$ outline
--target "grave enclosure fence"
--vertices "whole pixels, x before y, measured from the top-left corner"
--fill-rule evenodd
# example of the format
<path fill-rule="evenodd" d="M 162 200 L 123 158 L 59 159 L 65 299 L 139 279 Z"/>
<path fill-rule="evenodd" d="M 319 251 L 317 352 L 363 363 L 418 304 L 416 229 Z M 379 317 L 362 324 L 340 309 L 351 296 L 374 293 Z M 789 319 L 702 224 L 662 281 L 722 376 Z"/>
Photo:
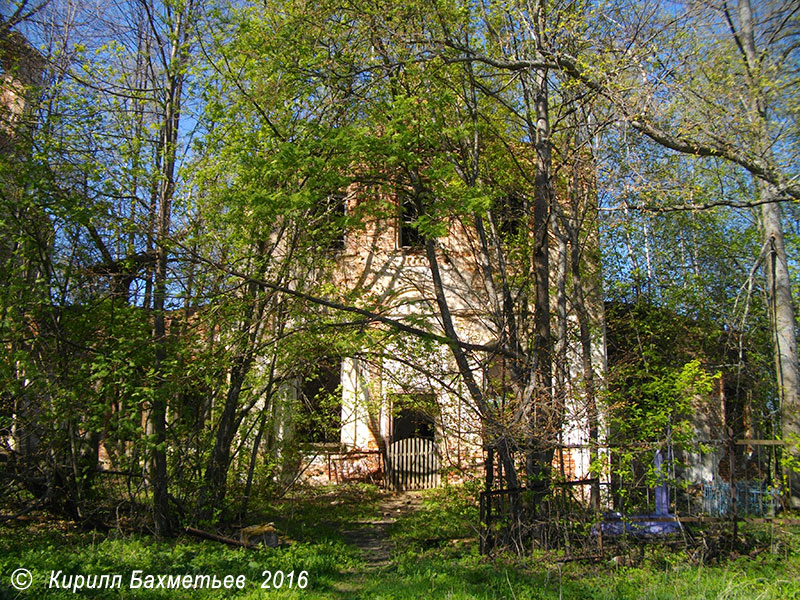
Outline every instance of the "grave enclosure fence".
<path fill-rule="evenodd" d="M 688 450 L 672 448 L 664 444 L 618 445 L 561 445 L 553 450 L 557 459 L 547 482 L 524 488 L 507 488 L 496 452 L 491 446 L 485 449 L 485 488 L 480 495 L 480 552 L 509 551 L 524 555 L 535 549 L 561 549 L 575 555 L 598 556 L 621 541 L 688 544 L 694 530 L 711 525 L 728 538 L 736 541 L 740 522 L 800 524 L 798 520 L 786 518 L 785 472 L 780 456 L 783 444 L 780 440 L 728 439 L 705 441 Z M 596 458 L 589 472 L 577 477 L 563 468 L 565 454 L 590 453 Z M 627 469 L 619 468 L 623 452 L 628 457 Z M 519 452 L 519 465 L 524 461 L 522 448 Z"/>

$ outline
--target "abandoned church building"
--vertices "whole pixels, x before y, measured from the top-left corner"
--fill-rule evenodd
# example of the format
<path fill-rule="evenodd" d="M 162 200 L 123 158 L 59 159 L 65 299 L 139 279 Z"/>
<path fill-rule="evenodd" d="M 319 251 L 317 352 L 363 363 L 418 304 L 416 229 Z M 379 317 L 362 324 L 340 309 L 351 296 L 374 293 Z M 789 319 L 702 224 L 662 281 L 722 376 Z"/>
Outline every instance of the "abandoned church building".
<path fill-rule="evenodd" d="M 281 413 L 275 421 L 276 435 L 298 442 L 304 449 L 304 478 L 320 482 L 356 479 L 386 481 L 393 487 L 429 487 L 438 485 L 445 470 L 457 478 L 482 466 L 485 437 L 480 412 L 470 397 L 450 349 L 442 339 L 444 330 L 430 263 L 421 234 L 414 224 L 417 209 L 412 201 L 386 200 L 387 209 L 362 212 L 361 194 L 353 192 L 335 199 L 337 211 L 358 215 L 360 227 L 344 230 L 336 241 L 335 283 L 339 290 L 355 290 L 381 308 L 381 315 L 430 330 L 440 337 L 431 340 L 413 336 L 397 337 L 389 345 L 366 347 L 352 356 L 322 356 L 311 376 L 300 377 L 284 391 L 294 399 L 295 415 Z M 446 306 L 459 340 L 464 343 L 489 347 L 498 337 L 496 292 L 488 281 L 492 267 L 482 258 L 480 237 L 469 219 L 450 218 L 448 232 L 436 238 L 436 265 Z M 561 349 L 568 362 L 567 383 L 559 442 L 572 448 L 559 456 L 568 477 L 576 479 L 588 478 L 590 425 L 585 398 L 577 317 L 567 313 L 567 336 Z M 583 284 L 591 331 L 591 366 L 598 381 L 602 376 L 605 352 L 602 298 L 597 278 Z M 507 375 L 502 355 L 478 351 L 470 354 L 470 368 L 477 383 L 493 403 L 502 403 L 502 379 Z M 524 210 L 521 202 L 509 197 L 499 209 L 501 234 L 517 235 Z M 550 250 L 554 286 L 561 266 L 557 250 Z M 594 234 L 581 243 L 597 245 Z M 408 480 L 397 473 L 409 468 Z M 553 300 L 553 312 L 560 309 Z"/>

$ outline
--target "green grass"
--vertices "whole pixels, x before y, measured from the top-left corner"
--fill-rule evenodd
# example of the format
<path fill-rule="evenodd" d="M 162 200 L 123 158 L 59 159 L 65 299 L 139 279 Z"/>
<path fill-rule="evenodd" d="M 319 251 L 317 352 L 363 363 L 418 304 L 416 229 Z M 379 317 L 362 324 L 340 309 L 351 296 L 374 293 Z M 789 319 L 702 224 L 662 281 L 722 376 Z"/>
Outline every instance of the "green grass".
<path fill-rule="evenodd" d="M 266 597 L 298 598 L 329 589 L 339 580 L 341 569 L 358 567 L 359 562 L 353 549 L 330 541 L 322 541 L 316 544 L 296 543 L 286 549 L 265 549 L 257 551 L 231 548 L 221 544 L 185 538 L 158 543 L 146 536 L 107 537 L 100 539 L 90 534 L 58 531 L 42 532 L 32 536 L 23 531 L 4 531 L 6 550 L 0 558 L 0 598 L 76 597 L 70 590 L 47 589 L 51 570 L 60 571 L 66 576 L 78 574 L 121 574 L 123 584 L 120 590 L 81 590 L 79 596 L 102 598 L 258 598 Z M 177 590 L 171 589 L 135 590 L 127 589 L 133 570 L 143 570 L 143 574 L 216 575 L 221 579 L 227 575 L 245 575 L 247 583 L 243 590 Z M 305 590 L 288 590 L 288 581 L 280 592 L 260 589 L 264 570 L 281 571 L 287 576 L 294 569 L 296 578 L 303 571 L 307 571 L 309 584 Z M 19 567 L 25 567 L 34 574 L 34 583 L 26 593 L 19 594 L 8 585 L 8 576 Z"/>
<path fill-rule="evenodd" d="M 342 542 L 341 531 L 359 521 L 376 517 L 378 513 L 378 502 L 387 494 L 375 486 L 366 484 L 344 484 L 340 486 L 321 486 L 306 488 L 296 492 L 291 497 L 268 503 L 257 509 L 258 515 L 254 522 L 274 522 L 280 531 L 291 539 L 315 544 L 323 541 Z"/>
<path fill-rule="evenodd" d="M 800 597 L 799 571 L 796 560 L 788 569 L 785 562 L 737 560 L 722 566 L 658 570 L 648 566 L 637 568 L 618 568 L 609 563 L 588 566 L 577 564 L 538 563 L 497 560 L 489 562 L 477 556 L 446 557 L 440 553 L 436 555 L 404 557 L 395 571 L 383 573 L 364 588 L 358 598 L 395 599 L 417 598 L 488 599 L 500 598 L 535 599 L 573 598 L 578 599 L 701 599 L 722 598 L 739 599 L 770 598 L 779 599 Z"/>
<path fill-rule="evenodd" d="M 712 565 L 694 565 L 685 553 L 649 546 L 637 566 L 616 566 L 611 559 L 594 562 L 560 562 L 557 553 L 541 553 L 527 559 L 505 556 L 489 559 L 478 555 L 474 539 L 475 505 L 469 489 L 447 488 L 427 492 L 421 510 L 400 520 L 390 531 L 398 549 L 392 566 L 376 569 L 365 566 L 356 549 L 344 544 L 340 532 L 359 520 L 377 516 L 382 492 L 365 486 L 306 492 L 303 497 L 262 506 L 260 517 L 274 522 L 295 541 L 286 548 L 257 550 L 234 549 L 215 542 L 184 537 L 159 543 L 144 535 L 114 533 L 103 535 L 76 531 L 70 524 L 45 519 L 1 528 L 0 599 L 9 598 L 261 598 L 394 599 L 439 598 L 462 599 L 555 599 L 564 598 L 621 599 L 800 598 L 800 547 L 795 533 L 783 531 L 775 539 L 762 533 L 776 551 L 764 550 L 751 557 L 722 558 Z M 247 582 L 244 590 L 128 589 L 130 573 L 137 569 L 153 574 L 245 575 Z M 51 569 L 68 574 L 122 574 L 122 589 L 72 591 L 46 588 Z M 261 589 L 262 571 L 308 572 L 307 588 Z M 27 592 L 18 592 L 9 585 L 10 574 L 20 566 L 33 572 L 35 581 Z"/>
<path fill-rule="evenodd" d="M 432 540 L 454 540 L 466 538 L 478 539 L 479 510 L 477 502 L 478 490 L 471 485 L 464 486 L 448 486 L 423 492 L 424 497 L 421 509 L 398 521 L 391 529 L 392 536 L 398 544 L 406 548 L 413 548 Z"/>

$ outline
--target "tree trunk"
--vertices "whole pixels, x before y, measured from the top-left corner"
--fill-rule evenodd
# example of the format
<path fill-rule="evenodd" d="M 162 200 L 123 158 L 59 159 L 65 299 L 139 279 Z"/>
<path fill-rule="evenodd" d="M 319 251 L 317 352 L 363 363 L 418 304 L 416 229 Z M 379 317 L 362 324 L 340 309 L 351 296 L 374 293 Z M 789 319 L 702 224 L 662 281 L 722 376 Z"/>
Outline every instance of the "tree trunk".
<path fill-rule="evenodd" d="M 788 269 L 782 226 L 781 204 L 777 203 L 768 203 L 761 206 L 761 222 L 765 243 L 769 247 L 765 269 L 767 295 L 773 340 L 775 367 L 781 410 L 781 428 L 783 440 L 788 444 L 793 455 L 797 456 L 800 443 L 800 406 L 798 400 L 798 363 L 794 314 L 791 293 L 791 281 Z M 793 471 L 789 474 L 792 504 L 800 507 L 800 474 Z M 773 193 L 772 185 L 760 181 L 761 200 Z"/>
<path fill-rule="evenodd" d="M 251 361 L 238 356 L 237 361 L 231 371 L 230 382 L 222 414 L 217 429 L 215 444 L 211 454 L 204 478 L 204 482 L 199 494 L 198 504 L 199 508 L 198 515 L 201 520 L 213 519 L 213 510 L 220 508 L 226 494 L 226 483 L 228 471 L 230 464 L 231 445 L 241 420 L 239 408 L 239 401 L 244 381 L 249 370 Z"/>
<path fill-rule="evenodd" d="M 765 271 L 767 295 L 771 322 L 777 384 L 781 408 L 782 437 L 796 456 L 800 439 L 800 402 L 798 398 L 798 363 L 795 321 L 791 293 L 791 284 L 784 241 L 781 206 L 774 186 L 759 178 L 758 183 L 759 201 L 769 201 L 761 205 L 760 214 L 764 247 L 769 249 Z M 749 112 L 755 126 L 756 134 L 754 145 L 759 155 L 771 154 L 768 146 L 767 125 L 768 113 L 764 94 L 760 91 L 758 79 L 762 76 L 761 63 L 756 49 L 750 0 L 738 0 L 739 33 L 734 32 L 741 48 L 751 90 Z M 800 474 L 791 471 L 789 478 L 792 504 L 800 506 Z"/>
<path fill-rule="evenodd" d="M 240 400 L 244 384 L 254 361 L 255 353 L 264 328 L 265 312 L 269 298 L 254 280 L 248 284 L 243 300 L 249 304 L 245 308 L 245 313 L 239 323 L 239 330 L 242 334 L 242 344 L 234 357 L 229 379 L 229 384 L 221 417 L 217 429 L 215 444 L 208 462 L 203 484 L 198 497 L 198 506 L 200 519 L 212 519 L 214 509 L 221 507 L 226 494 L 226 482 L 231 458 L 231 446 L 245 414 L 240 408 Z M 258 265 L 255 277 L 261 278 L 264 274 L 264 263 L 261 259 L 266 250 L 266 244 L 262 239 L 251 249 Z"/>
<path fill-rule="evenodd" d="M 175 190 L 175 172 L 184 78 L 185 76 L 187 33 L 193 13 L 193 4 L 192 0 L 175 15 L 171 24 L 169 54 L 162 57 L 165 81 L 158 152 L 160 160 L 160 167 L 158 187 L 158 211 L 156 227 L 156 262 L 153 291 L 153 306 L 154 320 L 153 335 L 155 347 L 155 370 L 160 380 L 152 401 L 147 427 L 151 440 L 149 476 L 153 492 L 153 511 L 155 534 L 159 536 L 168 536 L 171 532 L 168 489 L 168 478 L 166 450 L 167 408 L 167 390 L 164 366 L 167 356 L 165 302 L 167 290 L 168 242 L 170 234 L 172 202 Z M 156 27 L 151 15 L 150 26 Z"/>
<path fill-rule="evenodd" d="M 166 242 L 169 234 L 170 210 L 172 195 L 172 172 L 168 166 L 161 188 L 157 232 L 156 267 L 153 300 L 154 322 L 153 333 L 155 348 L 155 368 L 159 381 L 153 396 L 147 421 L 147 433 L 151 438 L 149 477 L 153 492 L 153 516 L 156 536 L 162 537 L 171 533 L 168 497 L 168 481 L 166 451 L 166 417 L 167 413 L 166 380 L 163 366 L 167 357 L 166 342 L 165 304 L 167 272 L 167 255 Z M 168 146 L 169 126 L 165 126 L 164 139 L 164 146 Z"/>
<path fill-rule="evenodd" d="M 549 477 L 554 448 L 551 442 L 560 426 L 553 402 L 552 391 L 552 342 L 550 320 L 550 265 L 549 224 L 553 190 L 551 183 L 551 133 L 548 100 L 548 69 L 536 67 L 531 74 L 532 84 L 528 106 L 532 105 L 535 121 L 532 125 L 531 135 L 536 151 L 536 163 L 533 214 L 533 269 L 535 277 L 535 293 L 532 389 L 525 400 L 528 404 L 526 473 L 529 483 L 542 487 Z M 546 29 L 546 9 L 544 0 L 539 0 L 534 4 L 532 18 L 535 51 L 540 54 L 544 48 L 544 37 Z"/>

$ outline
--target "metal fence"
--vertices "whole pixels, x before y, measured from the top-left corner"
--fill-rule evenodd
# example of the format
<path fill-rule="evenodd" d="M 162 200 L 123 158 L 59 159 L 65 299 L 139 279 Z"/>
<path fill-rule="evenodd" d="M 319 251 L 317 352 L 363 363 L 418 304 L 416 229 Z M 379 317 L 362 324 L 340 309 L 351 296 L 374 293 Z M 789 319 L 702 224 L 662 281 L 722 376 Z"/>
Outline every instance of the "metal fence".
<path fill-rule="evenodd" d="M 602 550 L 604 541 L 613 544 L 620 536 L 669 543 L 671 534 L 686 539 L 687 528 L 704 523 L 715 523 L 724 528 L 731 528 L 736 539 L 737 523 L 745 521 L 762 522 L 781 516 L 787 498 L 782 492 L 783 476 L 779 440 L 727 439 L 715 443 L 703 442 L 703 450 L 671 449 L 663 445 L 618 446 L 608 445 L 592 448 L 596 456 L 604 456 L 605 466 L 595 470 L 602 477 L 565 480 L 563 468 L 557 469 L 555 464 L 564 464 L 565 451 L 585 448 L 573 446 L 556 449 L 556 460 L 547 482 L 538 489 L 506 488 L 501 464 L 492 448 L 487 448 L 486 487 L 480 496 L 481 552 L 488 553 L 497 548 L 524 553 L 534 548 L 572 547 L 585 553 Z M 615 460 L 624 454 L 629 461 L 625 469 L 615 469 Z"/>

